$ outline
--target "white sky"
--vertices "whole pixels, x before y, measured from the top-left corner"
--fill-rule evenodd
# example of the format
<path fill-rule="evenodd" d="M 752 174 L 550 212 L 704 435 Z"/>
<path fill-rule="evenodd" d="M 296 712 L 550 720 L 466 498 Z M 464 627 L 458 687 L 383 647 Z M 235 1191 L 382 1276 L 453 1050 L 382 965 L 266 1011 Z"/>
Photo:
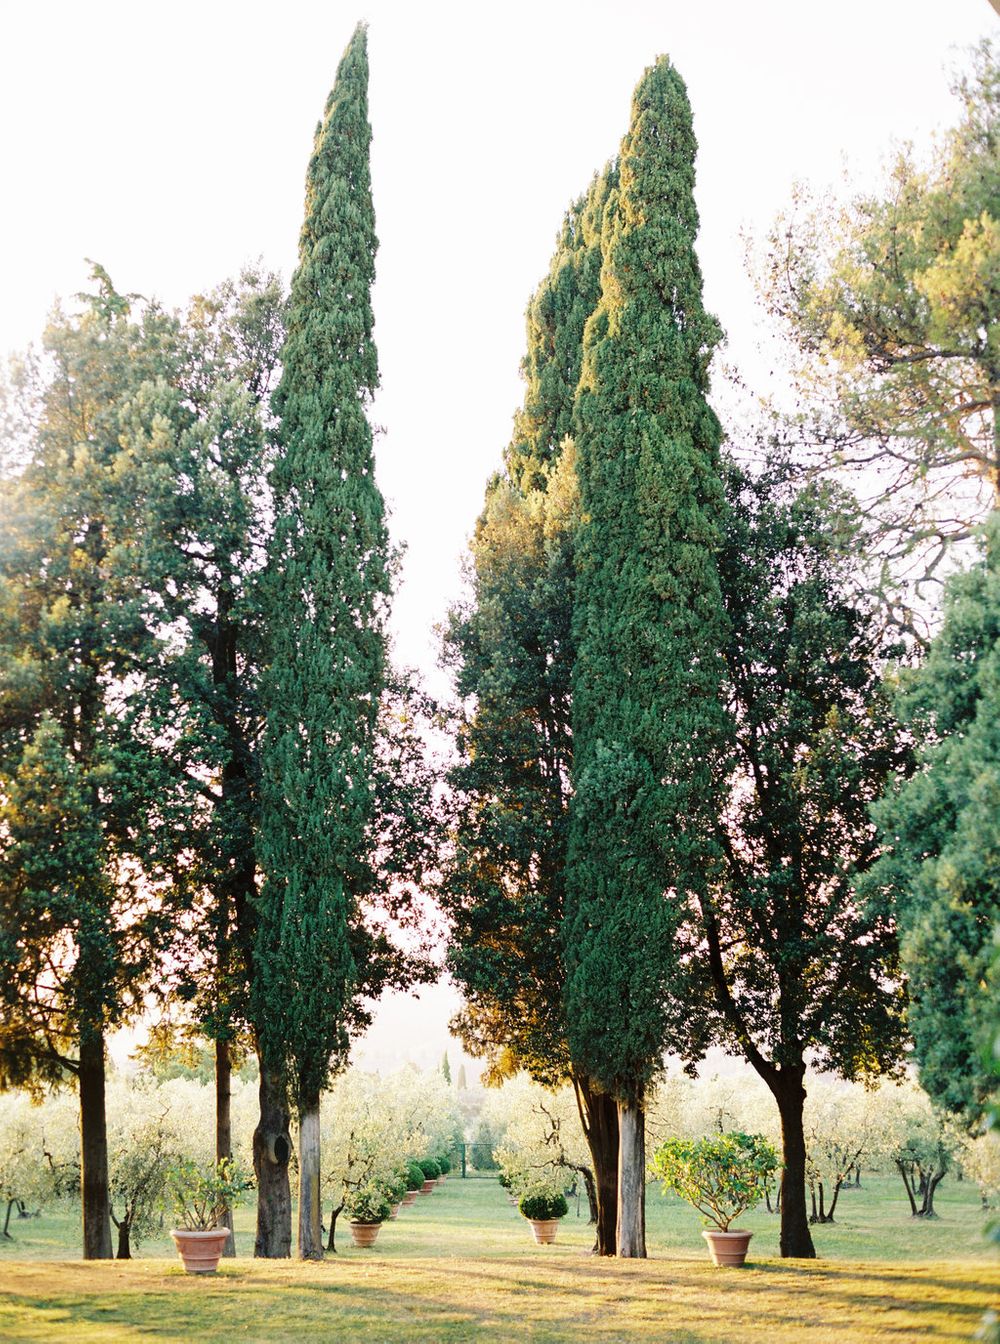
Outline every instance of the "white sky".
<path fill-rule="evenodd" d="M 838 189 L 845 159 L 854 182 L 868 181 L 894 139 L 921 143 L 956 118 L 945 69 L 999 21 L 987 0 L 843 0 L 836 5 L 790 0 L 537 1 L 496 6 L 379 0 L 271 3 L 175 0 L 170 4 L 6 0 L 0 32 L 0 270 L 0 355 L 36 339 L 53 298 L 84 287 L 87 256 L 105 265 L 118 287 L 178 304 L 258 257 L 288 277 L 294 262 L 311 136 L 356 20 L 369 20 L 374 192 L 380 242 L 375 308 L 383 387 L 374 418 L 387 429 L 377 449 L 379 478 L 407 556 L 395 617 L 399 655 L 432 673 L 436 654 L 431 629 L 459 590 L 458 563 L 519 403 L 524 307 L 548 263 L 564 208 L 616 148 L 627 126 L 631 90 L 656 55 L 669 53 L 688 83 L 699 146 L 700 253 L 707 301 L 729 334 L 728 360 L 754 367 L 754 295 L 744 272 L 741 230 L 761 231 L 786 201 L 794 178 Z M 441 988 L 418 1008 L 390 1004 L 373 1033 L 395 1050 L 409 1035 L 416 1055 L 440 1059 L 448 994 Z"/>

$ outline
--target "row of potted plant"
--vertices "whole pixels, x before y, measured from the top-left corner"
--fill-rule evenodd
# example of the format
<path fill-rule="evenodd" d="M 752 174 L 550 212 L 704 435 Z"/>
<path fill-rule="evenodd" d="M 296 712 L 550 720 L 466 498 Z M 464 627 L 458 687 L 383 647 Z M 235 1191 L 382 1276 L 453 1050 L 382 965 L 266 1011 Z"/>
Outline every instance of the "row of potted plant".
<path fill-rule="evenodd" d="M 245 1192 L 253 1186 L 250 1174 L 229 1158 L 213 1164 L 200 1164 L 184 1158 L 168 1169 L 166 1180 L 167 1203 L 177 1224 L 170 1232 L 186 1270 L 191 1273 L 214 1273 L 231 1232 L 223 1223 L 226 1213 L 240 1203 Z M 355 1246 L 372 1247 L 383 1221 L 396 1218 L 401 1207 L 414 1202 L 419 1194 L 428 1194 L 445 1179 L 451 1167 L 447 1157 L 409 1160 L 388 1179 L 367 1183 L 345 1195 L 344 1205 Z"/>
<path fill-rule="evenodd" d="M 752 1233 L 733 1224 L 760 1203 L 769 1189 L 779 1162 L 774 1148 L 763 1136 L 740 1133 L 721 1133 L 696 1140 L 670 1139 L 656 1151 L 649 1170 L 662 1181 L 664 1190 L 674 1192 L 699 1212 L 707 1225 L 703 1233 L 712 1261 L 719 1266 L 744 1265 Z M 516 1172 L 501 1171 L 498 1182 L 531 1225 L 536 1243 L 549 1244 L 555 1241 L 559 1221 L 568 1211 L 565 1196 L 550 1185 L 536 1184 L 525 1189 Z"/>

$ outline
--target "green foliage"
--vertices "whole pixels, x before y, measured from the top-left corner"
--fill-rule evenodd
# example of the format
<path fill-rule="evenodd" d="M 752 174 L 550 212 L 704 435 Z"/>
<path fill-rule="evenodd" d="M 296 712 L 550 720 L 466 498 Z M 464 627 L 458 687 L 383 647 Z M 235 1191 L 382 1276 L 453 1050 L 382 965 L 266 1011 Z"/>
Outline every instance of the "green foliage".
<path fill-rule="evenodd" d="M 417 1164 L 423 1173 L 425 1180 L 437 1180 L 441 1174 L 441 1169 L 440 1165 L 436 1159 L 429 1157 L 417 1159 Z"/>
<path fill-rule="evenodd" d="M 990 967 L 995 954 L 994 930 L 1000 918 L 1000 569 L 1000 514 L 991 516 L 983 555 L 966 572 L 953 577 L 946 587 L 944 623 L 923 666 L 900 677 L 899 711 L 918 745 L 919 768 L 912 778 L 891 788 L 876 813 L 887 852 L 863 888 L 870 900 L 897 905 L 902 933 L 903 963 L 908 976 L 911 1000 L 909 1019 L 923 1086 L 937 1103 L 974 1121 L 996 1095 L 996 1075 L 983 1059 L 983 1044 L 1000 1017 L 1000 982 Z"/>
<path fill-rule="evenodd" d="M 210 1230 L 218 1225 L 228 1209 L 239 1205 L 245 1192 L 253 1186 L 248 1174 L 232 1159 L 224 1158 L 215 1163 L 201 1163 L 189 1158 L 180 1158 L 166 1169 L 166 1206 L 176 1220 L 177 1227 L 189 1230 Z"/>
<path fill-rule="evenodd" d="M 439 1165 L 441 1175 L 447 1175 L 451 1169 L 451 1164 L 447 1155 L 438 1155 L 435 1159 Z"/>
<path fill-rule="evenodd" d="M 425 1178 L 422 1167 L 416 1160 L 408 1162 L 406 1170 L 406 1183 L 408 1191 L 418 1191 L 422 1188 Z"/>
<path fill-rule="evenodd" d="M 706 1221 L 725 1231 L 743 1214 L 759 1204 L 770 1187 L 778 1164 L 777 1155 L 769 1142 L 760 1135 L 727 1133 L 695 1140 L 671 1139 L 656 1150 L 651 1166 L 653 1173 L 662 1180 L 665 1189 L 673 1191 L 702 1214 Z"/>
<path fill-rule="evenodd" d="M 702 892 L 718 860 L 712 826 L 719 796 L 718 755 L 724 732 L 720 696 L 723 617 L 714 557 L 724 505 L 718 466 L 720 427 L 707 401 L 709 359 L 722 333 L 702 306 L 700 269 L 693 249 L 698 219 L 693 196 L 695 143 L 685 86 L 665 57 L 647 71 L 634 94 L 630 129 L 621 147 L 620 183 L 603 212 L 601 301 L 587 323 L 577 410 L 577 472 L 583 523 L 577 531 L 573 632 L 576 648 L 572 679 L 573 795 L 570 819 L 564 948 L 567 970 L 565 999 L 572 1060 L 618 1100 L 640 1100 L 668 1045 L 683 1048 L 690 1036 L 689 990 L 674 950 L 674 933 L 694 894 Z"/>
<path fill-rule="evenodd" d="M 496 1082 L 523 1067 L 541 1081 L 557 1083 L 567 1075 L 568 1059 L 561 1009 L 564 968 L 558 931 L 563 918 L 565 857 L 572 751 L 570 692 L 573 657 L 574 536 L 579 514 L 572 442 L 573 405 L 581 367 L 583 327 L 599 298 L 601 221 L 614 170 L 608 169 L 567 213 L 552 262 L 528 308 L 524 398 L 504 460 L 504 471 L 491 479 L 472 545 L 471 601 L 450 613 L 443 653 L 461 703 L 457 724 L 459 760 L 451 772 L 453 847 L 444 868 L 441 901 L 452 923 L 447 965 L 466 999 L 454 1025 L 467 1049 L 488 1061 L 487 1078 Z"/>
<path fill-rule="evenodd" d="M 992 38 L 974 50 L 968 71 L 955 86 L 963 108 L 958 125 L 938 139 L 926 165 L 911 146 L 898 149 L 881 189 L 844 204 L 797 202 L 772 231 L 764 289 L 771 310 L 781 318 L 801 355 L 803 389 L 811 406 L 806 438 L 823 443 L 824 462 L 863 467 L 881 497 L 880 514 L 899 554 L 924 546 L 939 560 L 942 540 L 964 536 L 998 500 L 997 358 L 1000 351 L 1000 292 L 994 280 L 1000 265 L 1000 49 Z M 967 487 L 959 493 L 950 487 L 963 476 Z"/>
<path fill-rule="evenodd" d="M 795 491 L 775 472 L 753 477 L 731 465 L 727 469 L 728 510 L 718 562 L 728 625 L 723 649 L 732 729 L 730 801 L 715 820 L 724 860 L 699 904 L 700 917 L 689 932 L 689 948 L 706 948 L 723 1038 L 763 1070 L 802 1068 L 806 1053 L 821 1067 L 850 1078 L 891 1070 L 900 1055 L 904 1026 L 892 907 L 873 902 L 860 907 L 854 884 L 879 853 L 868 811 L 894 773 L 907 769 L 908 757 L 882 676 L 888 649 L 876 611 L 856 593 L 851 499 L 829 485 Z"/>
<path fill-rule="evenodd" d="M 564 1218 L 568 1212 L 568 1205 L 564 1195 L 544 1190 L 529 1190 L 522 1195 L 518 1203 L 519 1212 L 528 1220 L 546 1220 Z"/>
<path fill-rule="evenodd" d="M 392 1211 L 390 1202 L 385 1191 L 375 1185 L 368 1185 L 348 1193 L 344 1202 L 344 1211 L 352 1222 L 367 1224 L 379 1224 L 388 1219 Z"/>
<path fill-rule="evenodd" d="M 256 950 L 259 971 L 254 1015 L 264 1058 L 279 1070 L 288 1065 L 298 1102 L 316 1098 L 327 1079 L 346 1060 L 354 997 L 367 984 L 364 938 L 355 938 L 358 904 L 374 885 L 370 853 L 376 722 L 386 678 L 384 623 L 391 581 L 383 501 L 374 480 L 371 429 L 365 412 L 379 380 L 370 296 L 376 246 L 369 171 L 368 70 L 365 30 L 359 27 L 344 53 L 310 161 L 298 266 L 292 284 L 282 376 L 273 404 L 280 421 L 280 451 L 271 475 L 274 515 L 265 592 L 269 668 L 262 690 L 267 719 L 262 759 L 262 808 L 258 854 L 265 877 Z"/>

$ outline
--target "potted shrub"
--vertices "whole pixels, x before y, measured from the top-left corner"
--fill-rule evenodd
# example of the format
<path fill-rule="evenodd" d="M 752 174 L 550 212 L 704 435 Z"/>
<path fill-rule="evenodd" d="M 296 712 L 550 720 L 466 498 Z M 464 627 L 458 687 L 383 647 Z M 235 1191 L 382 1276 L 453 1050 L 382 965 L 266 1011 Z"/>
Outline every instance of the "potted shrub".
<path fill-rule="evenodd" d="M 381 1188 L 389 1203 L 391 1211 L 389 1216 L 391 1220 L 395 1220 L 397 1216 L 407 1190 L 407 1181 L 404 1175 L 398 1172 L 381 1183 Z"/>
<path fill-rule="evenodd" d="M 216 1273 L 223 1248 L 231 1233 L 228 1227 L 219 1225 L 228 1210 L 240 1202 L 243 1192 L 251 1186 L 247 1174 L 230 1159 L 204 1165 L 182 1157 L 166 1171 L 166 1200 L 178 1225 L 170 1231 L 187 1273 Z"/>
<path fill-rule="evenodd" d="M 568 1213 L 568 1205 L 563 1193 L 540 1188 L 528 1191 L 519 1199 L 518 1206 L 521 1213 L 531 1224 L 535 1241 L 539 1244 L 550 1244 L 555 1241 L 559 1220 Z"/>
<path fill-rule="evenodd" d="M 351 1192 L 345 1197 L 344 1210 L 348 1215 L 351 1234 L 355 1245 L 362 1248 L 371 1248 L 375 1243 L 381 1224 L 390 1217 L 391 1211 L 390 1203 L 383 1190 L 371 1183 Z"/>
<path fill-rule="evenodd" d="M 420 1193 L 429 1194 L 434 1188 L 440 1174 L 440 1168 L 436 1160 L 432 1158 L 421 1158 L 416 1161 L 423 1173 L 424 1179 Z"/>
<path fill-rule="evenodd" d="M 654 1155 L 652 1170 L 661 1180 L 665 1190 L 672 1190 L 701 1213 L 705 1222 L 712 1225 L 703 1231 L 713 1263 L 720 1266 L 744 1265 L 752 1233 L 732 1227 L 732 1223 L 763 1200 L 779 1162 L 774 1148 L 762 1135 L 718 1134 L 695 1140 L 672 1139 L 663 1144 Z"/>
<path fill-rule="evenodd" d="M 445 1155 L 438 1155 L 436 1160 L 440 1169 L 440 1174 L 438 1180 L 438 1184 L 443 1184 L 451 1168 L 450 1159 Z"/>
<path fill-rule="evenodd" d="M 405 1172 L 406 1192 L 403 1198 L 403 1206 L 409 1206 L 416 1202 L 417 1196 L 423 1188 L 424 1178 L 422 1169 L 414 1159 L 406 1164 Z"/>
<path fill-rule="evenodd" d="M 508 1203 L 513 1206 L 517 1206 L 518 1200 L 514 1185 L 514 1179 L 511 1173 L 502 1169 L 498 1177 L 498 1182 L 503 1190 L 505 1191 Z"/>

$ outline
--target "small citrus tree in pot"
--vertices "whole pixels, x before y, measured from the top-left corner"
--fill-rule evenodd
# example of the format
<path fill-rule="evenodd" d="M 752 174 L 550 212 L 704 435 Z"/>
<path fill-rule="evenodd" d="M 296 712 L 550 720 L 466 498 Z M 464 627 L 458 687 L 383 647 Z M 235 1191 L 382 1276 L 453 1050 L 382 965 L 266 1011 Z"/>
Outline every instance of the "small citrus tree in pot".
<path fill-rule="evenodd" d="M 200 1164 L 191 1159 L 181 1158 L 168 1168 L 166 1174 L 166 1200 L 178 1224 L 170 1233 L 188 1273 L 215 1273 L 222 1250 L 231 1233 L 228 1227 L 220 1225 L 227 1211 L 239 1203 L 251 1183 L 248 1174 L 231 1159 L 222 1159 L 215 1163 Z"/>
<path fill-rule="evenodd" d="M 369 1249 L 375 1243 L 381 1224 L 391 1216 L 391 1205 L 384 1191 L 374 1184 L 369 1184 L 349 1193 L 345 1198 L 344 1209 L 348 1216 L 351 1235 L 356 1246 Z"/>
<path fill-rule="evenodd" d="M 559 1220 L 568 1213 L 568 1204 L 561 1191 L 555 1191 L 546 1186 L 536 1186 L 527 1190 L 520 1198 L 518 1205 L 519 1211 L 531 1224 L 535 1241 L 539 1244 L 550 1244 L 555 1241 Z"/>
<path fill-rule="evenodd" d="M 656 1151 L 652 1164 L 652 1172 L 661 1179 L 665 1190 L 671 1190 L 696 1209 L 711 1226 L 703 1232 L 715 1265 L 735 1266 L 744 1264 L 752 1233 L 731 1227 L 741 1215 L 753 1208 L 764 1198 L 779 1162 L 775 1150 L 763 1136 L 729 1132 L 694 1140 L 670 1139 Z"/>

